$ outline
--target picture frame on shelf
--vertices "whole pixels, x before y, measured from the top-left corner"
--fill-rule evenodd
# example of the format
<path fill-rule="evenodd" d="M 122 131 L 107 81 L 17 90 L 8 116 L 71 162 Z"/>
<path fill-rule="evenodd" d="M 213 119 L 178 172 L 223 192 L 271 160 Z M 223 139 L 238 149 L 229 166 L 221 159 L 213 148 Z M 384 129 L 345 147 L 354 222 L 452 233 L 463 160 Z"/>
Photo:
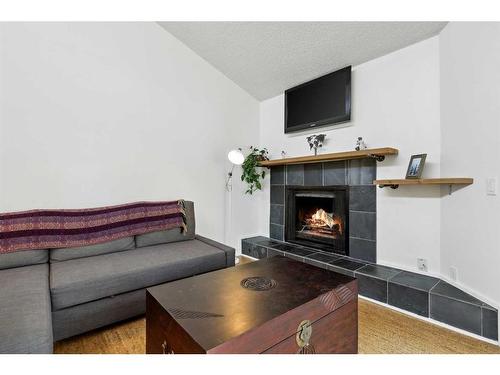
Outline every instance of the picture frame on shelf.
<path fill-rule="evenodd" d="M 412 155 L 409 163 L 405 179 L 420 179 L 425 165 L 425 162 L 427 154 L 418 154 L 416 155 Z"/>

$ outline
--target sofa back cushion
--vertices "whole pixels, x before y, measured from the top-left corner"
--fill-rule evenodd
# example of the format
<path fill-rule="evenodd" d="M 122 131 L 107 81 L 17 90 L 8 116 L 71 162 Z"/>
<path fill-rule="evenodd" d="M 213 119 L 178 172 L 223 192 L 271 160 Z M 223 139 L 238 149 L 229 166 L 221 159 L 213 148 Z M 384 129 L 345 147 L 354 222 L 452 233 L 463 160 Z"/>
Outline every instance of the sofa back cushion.
<path fill-rule="evenodd" d="M 134 236 L 131 236 L 99 244 L 79 247 L 52 249 L 50 251 L 50 262 L 56 262 L 99 255 L 135 249 L 135 245 Z"/>
<path fill-rule="evenodd" d="M 43 249 L 41 250 L 23 250 L 17 251 L 12 253 L 0 254 L 0 269 L 5 269 L 25 266 L 39 264 L 48 263 L 48 250 Z"/>
<path fill-rule="evenodd" d="M 182 234 L 180 228 L 176 228 L 168 230 L 149 233 L 141 235 L 136 236 L 136 247 L 142 247 L 166 243 L 176 242 L 180 241 L 191 240 L 195 238 L 195 221 L 194 202 L 190 201 L 185 201 L 185 208 L 187 227 L 187 232 Z"/>

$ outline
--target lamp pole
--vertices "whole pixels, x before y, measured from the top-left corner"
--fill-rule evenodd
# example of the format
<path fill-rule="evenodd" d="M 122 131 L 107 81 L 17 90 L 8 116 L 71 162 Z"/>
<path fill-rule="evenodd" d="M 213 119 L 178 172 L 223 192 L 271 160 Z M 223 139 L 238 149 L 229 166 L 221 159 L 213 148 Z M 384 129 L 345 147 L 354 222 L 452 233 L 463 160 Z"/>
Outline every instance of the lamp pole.
<path fill-rule="evenodd" d="M 244 160 L 244 156 L 240 148 L 239 149 L 230 151 L 227 156 L 232 165 L 231 170 L 228 174 L 225 186 L 229 196 L 227 202 L 226 224 L 225 227 L 225 241 L 227 244 L 231 244 L 232 222 L 232 179 L 235 166 L 243 164 Z M 237 256 L 235 259 L 235 264 L 239 263 L 239 259 Z"/>

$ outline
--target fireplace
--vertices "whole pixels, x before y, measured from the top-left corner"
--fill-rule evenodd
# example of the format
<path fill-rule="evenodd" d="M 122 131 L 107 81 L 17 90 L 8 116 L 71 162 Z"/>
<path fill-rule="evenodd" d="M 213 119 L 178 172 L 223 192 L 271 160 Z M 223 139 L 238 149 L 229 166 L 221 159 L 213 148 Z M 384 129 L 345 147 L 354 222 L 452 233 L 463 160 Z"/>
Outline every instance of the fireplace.
<path fill-rule="evenodd" d="M 349 255 L 348 242 L 349 236 L 348 229 L 348 186 L 342 186 L 320 187 L 286 186 L 285 219 L 285 241 L 300 244 L 343 255 Z"/>

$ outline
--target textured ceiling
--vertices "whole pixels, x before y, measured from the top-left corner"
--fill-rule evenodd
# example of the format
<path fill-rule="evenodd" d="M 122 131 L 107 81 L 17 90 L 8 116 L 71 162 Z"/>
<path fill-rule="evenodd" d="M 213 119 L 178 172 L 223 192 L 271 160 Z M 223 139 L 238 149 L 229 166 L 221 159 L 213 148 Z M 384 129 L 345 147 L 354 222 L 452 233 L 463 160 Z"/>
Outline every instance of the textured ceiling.
<path fill-rule="evenodd" d="M 256 98 L 262 100 L 278 95 L 288 88 L 348 65 L 357 65 L 438 34 L 447 22 L 158 22 L 161 26 L 180 40 L 224 74 Z"/>

